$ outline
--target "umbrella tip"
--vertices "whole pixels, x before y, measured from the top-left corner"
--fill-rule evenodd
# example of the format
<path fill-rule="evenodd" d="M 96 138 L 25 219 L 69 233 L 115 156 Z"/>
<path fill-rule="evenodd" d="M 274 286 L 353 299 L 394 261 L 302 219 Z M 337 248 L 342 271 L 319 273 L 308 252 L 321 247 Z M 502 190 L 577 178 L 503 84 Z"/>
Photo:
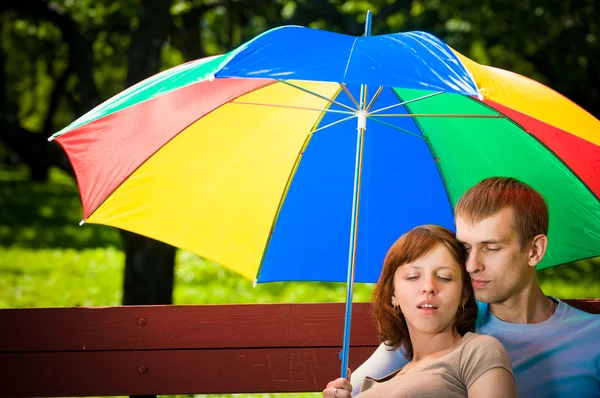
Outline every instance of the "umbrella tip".
<path fill-rule="evenodd" d="M 82 220 L 79 222 L 79 226 L 83 226 L 85 224 L 85 220 Z"/>
<path fill-rule="evenodd" d="M 214 74 L 210 74 L 208 77 L 208 80 L 211 82 L 215 80 L 215 76 Z"/>
<path fill-rule="evenodd" d="M 50 136 L 47 140 L 49 141 L 47 142 L 51 142 L 56 138 L 54 136 Z"/>
<path fill-rule="evenodd" d="M 483 94 L 479 93 L 478 96 L 479 100 L 482 101 L 484 100 L 484 98 Z"/>
<path fill-rule="evenodd" d="M 370 9 L 369 11 L 368 9 L 365 22 L 365 29 L 364 36 L 370 36 L 371 34 L 372 17 L 372 13 Z"/>
<path fill-rule="evenodd" d="M 252 286 L 253 286 L 254 289 L 257 285 L 257 280 L 256 278 L 253 282 Z"/>

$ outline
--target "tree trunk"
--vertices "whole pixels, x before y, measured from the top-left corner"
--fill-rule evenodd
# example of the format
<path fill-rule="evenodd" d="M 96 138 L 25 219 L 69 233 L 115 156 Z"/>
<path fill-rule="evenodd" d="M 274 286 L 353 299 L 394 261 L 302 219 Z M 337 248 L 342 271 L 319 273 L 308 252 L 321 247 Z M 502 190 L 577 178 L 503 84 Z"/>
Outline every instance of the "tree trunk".
<path fill-rule="evenodd" d="M 164 243 L 126 231 L 122 231 L 126 257 L 124 280 L 123 305 L 134 305 L 171 304 L 173 290 L 175 255 L 175 248 Z M 128 71 L 125 85 L 130 86 L 159 72 L 161 49 L 167 38 L 172 21 L 170 13 L 171 0 L 143 0 L 141 4 L 138 29 L 133 33 L 129 52 Z"/>
<path fill-rule="evenodd" d="M 172 304 L 175 258 L 175 248 L 167 244 L 136 234 L 122 230 L 121 234 L 123 239 L 126 258 L 125 263 L 123 305 L 129 305 Z"/>

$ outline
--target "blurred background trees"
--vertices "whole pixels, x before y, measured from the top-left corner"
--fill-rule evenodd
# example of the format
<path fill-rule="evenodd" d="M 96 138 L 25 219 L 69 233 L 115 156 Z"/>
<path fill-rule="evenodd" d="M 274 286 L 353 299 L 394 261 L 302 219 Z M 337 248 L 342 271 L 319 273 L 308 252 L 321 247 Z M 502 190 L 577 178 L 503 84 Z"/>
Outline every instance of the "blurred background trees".
<path fill-rule="evenodd" d="M 593 0 L 465 0 L 359 1 L 347 0 L 97 0 L 3 0 L 0 4 L 0 163 L 6 169 L 21 170 L 21 180 L 46 182 L 52 170 L 58 169 L 73 175 L 68 161 L 57 143 L 47 143 L 47 137 L 111 96 L 141 80 L 162 70 L 193 59 L 226 52 L 270 28 L 286 24 L 296 24 L 356 35 L 362 34 L 367 10 L 373 11 L 372 35 L 411 30 L 423 30 L 436 34 L 454 48 L 478 62 L 518 72 L 549 85 L 600 118 L 600 35 L 600 6 Z M 155 304 L 172 302 L 175 248 L 122 230 L 119 237 L 110 238 L 125 254 L 124 291 L 123 304 Z M 15 240 L 14 229 L 0 230 L 1 245 L 10 245 Z M 1 223 L 17 223 L 16 218 L 27 219 L 27 215 L 5 214 Z"/>

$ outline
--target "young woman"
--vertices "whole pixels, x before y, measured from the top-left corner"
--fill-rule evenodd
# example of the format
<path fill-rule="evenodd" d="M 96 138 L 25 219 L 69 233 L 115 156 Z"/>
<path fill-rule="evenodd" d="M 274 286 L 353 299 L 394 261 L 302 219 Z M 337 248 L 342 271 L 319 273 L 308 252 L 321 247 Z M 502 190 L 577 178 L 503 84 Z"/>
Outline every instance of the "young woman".
<path fill-rule="evenodd" d="M 403 348 L 408 363 L 402 368 L 381 379 L 366 378 L 361 387 L 360 398 L 379 397 L 516 397 L 515 382 L 508 354 L 498 340 L 490 336 L 473 333 L 477 314 L 477 306 L 468 274 L 464 266 L 465 260 L 463 250 L 452 232 L 440 226 L 427 225 L 414 228 L 393 244 L 387 254 L 381 275 L 373 294 L 373 310 L 381 340 L 390 349 Z M 348 380 L 340 378 L 329 383 L 322 397 L 346 398 L 351 396 L 352 387 Z"/>

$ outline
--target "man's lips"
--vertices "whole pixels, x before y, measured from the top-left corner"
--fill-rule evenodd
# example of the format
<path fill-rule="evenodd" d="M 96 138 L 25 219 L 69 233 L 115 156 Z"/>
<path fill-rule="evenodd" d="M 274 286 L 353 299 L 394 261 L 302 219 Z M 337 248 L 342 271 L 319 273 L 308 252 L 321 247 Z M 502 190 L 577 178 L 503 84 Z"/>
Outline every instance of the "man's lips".
<path fill-rule="evenodd" d="M 480 289 L 486 286 L 489 282 L 489 281 L 473 279 L 471 279 L 472 286 L 477 289 Z"/>

